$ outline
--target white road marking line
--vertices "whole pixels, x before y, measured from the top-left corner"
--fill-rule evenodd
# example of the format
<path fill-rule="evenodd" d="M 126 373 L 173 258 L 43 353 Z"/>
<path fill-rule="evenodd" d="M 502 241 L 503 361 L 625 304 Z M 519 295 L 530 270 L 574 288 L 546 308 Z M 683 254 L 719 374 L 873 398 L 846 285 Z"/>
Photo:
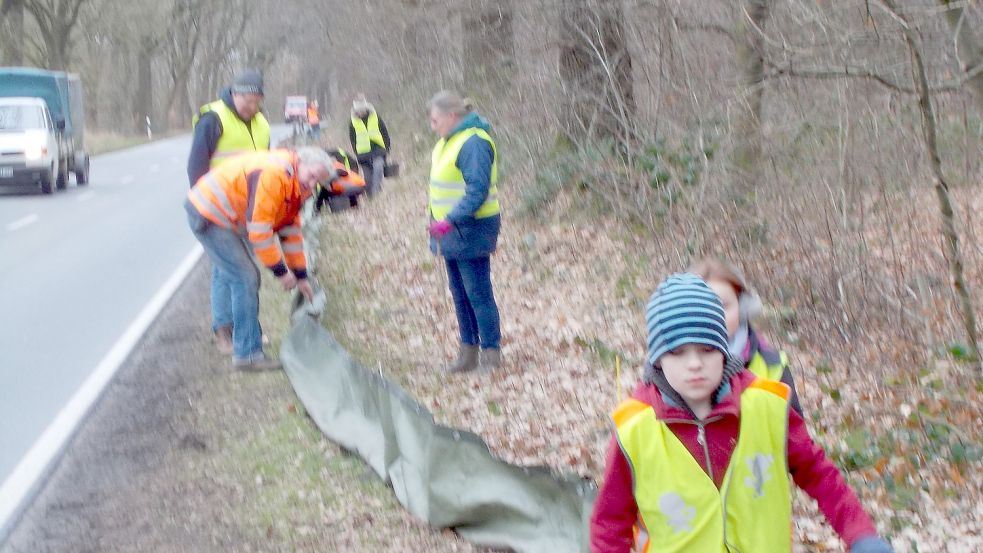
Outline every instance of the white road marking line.
<path fill-rule="evenodd" d="M 15 231 L 27 226 L 36 222 L 39 218 L 37 214 L 30 214 L 6 225 L 7 231 Z"/>
<path fill-rule="evenodd" d="M 82 202 L 87 201 L 95 197 L 95 192 L 91 191 L 90 191 L 83 193 L 77 197 L 77 202 Z"/>
<path fill-rule="evenodd" d="M 132 350 L 201 257 L 203 250 L 200 245 L 196 245 L 103 358 L 95 369 L 58 414 L 0 487 L 0 543 L 4 540 L 13 522 L 37 492 L 44 478 L 52 468 L 80 423 Z"/>
<path fill-rule="evenodd" d="M 125 175 L 120 179 L 120 183 L 123 184 L 128 184 L 134 181 L 134 176 L 132 175 Z"/>

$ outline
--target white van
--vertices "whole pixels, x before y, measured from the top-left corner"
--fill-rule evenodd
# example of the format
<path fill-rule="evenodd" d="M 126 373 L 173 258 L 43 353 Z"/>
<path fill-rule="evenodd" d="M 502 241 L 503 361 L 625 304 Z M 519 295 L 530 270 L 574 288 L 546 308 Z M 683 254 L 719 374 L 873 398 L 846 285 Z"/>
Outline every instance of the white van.
<path fill-rule="evenodd" d="M 62 160 L 58 129 L 53 122 L 45 101 L 40 98 L 20 97 L 0 97 L 0 186 L 34 184 L 39 185 L 42 192 L 46 194 L 53 193 L 53 184 L 63 189 L 67 183 L 67 167 L 62 167 Z"/>

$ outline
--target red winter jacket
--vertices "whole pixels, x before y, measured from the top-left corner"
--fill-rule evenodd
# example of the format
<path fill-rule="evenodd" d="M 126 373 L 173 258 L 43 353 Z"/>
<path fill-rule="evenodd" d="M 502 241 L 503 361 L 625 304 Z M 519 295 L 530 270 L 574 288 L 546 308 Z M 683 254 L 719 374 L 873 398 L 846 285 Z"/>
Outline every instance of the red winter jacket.
<path fill-rule="evenodd" d="M 795 483 L 818 502 L 819 507 L 833 528 L 849 546 L 861 537 L 876 536 L 877 531 L 854 493 L 835 466 L 812 440 L 803 419 L 790 409 L 787 447 L 789 469 Z M 632 529 L 638 515 L 633 489 L 631 469 L 616 439 L 612 437 L 608 452 L 604 478 L 599 490 L 591 519 L 591 552 L 596 553 L 629 553 L 633 544 Z M 707 417 L 723 417 L 704 426 L 714 482 L 720 488 L 738 437 L 740 394 L 756 377 L 745 369 L 731 379 L 731 390 Z M 640 384 L 633 394 L 634 398 L 653 406 L 659 419 L 694 419 L 685 409 L 666 403 L 655 384 Z M 670 423 L 669 427 L 706 471 L 704 449 L 697 441 L 697 428 L 696 424 Z"/>

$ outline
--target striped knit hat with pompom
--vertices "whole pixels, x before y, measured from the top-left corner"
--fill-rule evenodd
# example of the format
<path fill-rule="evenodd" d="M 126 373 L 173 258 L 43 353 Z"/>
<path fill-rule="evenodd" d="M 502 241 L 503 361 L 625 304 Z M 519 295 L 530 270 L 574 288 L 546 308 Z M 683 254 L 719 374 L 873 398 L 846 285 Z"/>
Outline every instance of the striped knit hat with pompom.
<path fill-rule="evenodd" d="M 679 273 L 668 276 L 659 286 L 648 302 L 646 313 L 648 363 L 654 367 L 663 354 L 685 344 L 704 344 L 719 350 L 728 358 L 728 338 L 723 307 L 717 294 L 698 276 L 688 273 Z"/>

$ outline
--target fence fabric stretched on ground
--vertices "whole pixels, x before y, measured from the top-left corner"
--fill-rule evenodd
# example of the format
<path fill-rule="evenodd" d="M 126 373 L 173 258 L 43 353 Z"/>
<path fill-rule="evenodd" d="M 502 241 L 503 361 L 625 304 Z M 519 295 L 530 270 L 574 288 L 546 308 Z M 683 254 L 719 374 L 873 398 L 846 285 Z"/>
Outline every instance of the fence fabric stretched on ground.
<path fill-rule="evenodd" d="M 293 324 L 280 351 L 287 375 L 314 422 L 329 439 L 356 453 L 393 489 L 398 501 L 414 515 L 436 527 L 454 528 L 462 537 L 478 545 L 510 548 L 521 553 L 574 553 L 587 551 L 587 520 L 597 490 L 592 483 L 574 476 L 557 476 L 545 467 L 519 467 L 495 458 L 481 438 L 473 433 L 436 424 L 431 414 L 403 390 L 380 375 L 358 365 L 315 318 L 300 310 L 294 314 Z"/>

